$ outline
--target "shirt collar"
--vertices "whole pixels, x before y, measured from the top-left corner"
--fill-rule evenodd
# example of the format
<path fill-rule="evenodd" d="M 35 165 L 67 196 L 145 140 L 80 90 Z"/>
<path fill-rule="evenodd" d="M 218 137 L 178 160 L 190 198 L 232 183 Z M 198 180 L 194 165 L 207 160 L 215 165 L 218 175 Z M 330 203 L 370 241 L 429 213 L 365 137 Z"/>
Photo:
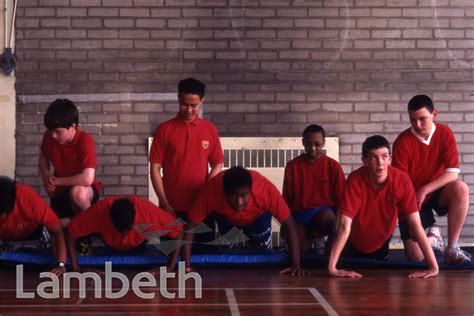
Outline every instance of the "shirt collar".
<path fill-rule="evenodd" d="M 434 122 L 433 122 L 431 130 L 429 136 L 426 140 L 419 136 L 415 131 L 413 127 L 410 128 L 411 133 L 422 143 L 426 145 L 429 145 L 433 135 L 434 135 L 436 128 L 436 126 Z"/>
<path fill-rule="evenodd" d="M 185 124 L 190 124 L 196 126 L 198 126 L 200 122 L 201 118 L 198 116 L 191 122 L 187 122 L 183 119 L 181 117 L 178 112 L 175 118 L 178 122 Z"/>

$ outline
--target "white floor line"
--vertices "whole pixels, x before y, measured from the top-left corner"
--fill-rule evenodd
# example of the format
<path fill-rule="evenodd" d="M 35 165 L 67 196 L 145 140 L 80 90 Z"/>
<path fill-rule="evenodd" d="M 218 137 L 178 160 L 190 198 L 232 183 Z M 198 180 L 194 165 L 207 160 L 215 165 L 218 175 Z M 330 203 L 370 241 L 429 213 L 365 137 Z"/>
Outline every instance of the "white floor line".
<path fill-rule="evenodd" d="M 226 290 L 225 288 L 226 295 L 228 302 L 229 308 L 232 316 L 240 316 L 240 313 L 233 289 L 227 288 Z"/>
<path fill-rule="evenodd" d="M 87 292 L 87 291 L 93 289 L 93 285 L 95 285 L 94 281 L 93 283 L 92 281 L 89 285 L 89 286 L 86 287 L 86 294 Z M 78 305 L 82 304 L 83 301 L 86 297 L 87 299 L 87 293 L 85 298 L 79 298 L 78 301 L 77 300 L 75 304 Z"/>
<path fill-rule="evenodd" d="M 313 296 L 321 305 L 326 311 L 330 316 L 337 316 L 338 314 L 326 300 L 316 289 L 317 288 L 308 288 L 309 291 Z"/>
<path fill-rule="evenodd" d="M 309 288 L 305 287 L 234 287 L 231 289 L 236 290 L 306 290 Z M 206 287 L 201 288 L 204 290 L 224 290 L 227 288 L 210 287 L 206 288 Z M 38 289 L 34 288 L 26 288 L 22 290 L 25 292 L 34 292 Z M 15 289 L 0 289 L 0 292 L 14 292 L 17 290 Z M 179 288 L 166 288 L 169 290 L 179 290 Z M 187 288 L 186 291 L 194 291 L 194 289 L 192 288 Z M 80 290 L 78 289 L 70 289 L 71 292 Z M 160 287 L 156 287 L 155 291 L 160 291 Z M 120 290 L 120 288 L 113 288 L 110 290 Z M 128 291 L 133 291 L 133 289 L 129 287 Z M 63 289 L 59 289 L 59 291 L 63 291 Z M 153 290 L 151 289 L 146 289 L 149 290 Z"/>
<path fill-rule="evenodd" d="M 178 306 L 180 307 L 191 306 L 229 306 L 229 303 L 157 303 L 135 304 L 103 304 L 82 304 L 79 308 L 90 307 L 155 307 Z M 17 305 L 10 304 L 6 305 L 0 305 L 1 308 L 20 308 L 24 309 L 31 308 L 39 308 L 43 307 L 47 308 L 56 307 L 78 307 L 77 304 L 27 304 Z M 240 306 L 321 306 L 321 303 L 314 303 L 275 302 L 271 303 L 239 303 Z M 330 314 L 332 315 L 338 315 L 337 314 Z"/>

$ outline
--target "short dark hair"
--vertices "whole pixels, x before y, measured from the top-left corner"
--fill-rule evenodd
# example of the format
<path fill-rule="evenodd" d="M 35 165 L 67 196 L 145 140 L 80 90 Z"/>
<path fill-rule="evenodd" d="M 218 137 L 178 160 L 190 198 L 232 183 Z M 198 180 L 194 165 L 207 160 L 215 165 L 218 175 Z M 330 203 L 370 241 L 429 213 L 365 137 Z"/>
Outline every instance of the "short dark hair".
<path fill-rule="evenodd" d="M 129 199 L 125 198 L 120 198 L 115 200 L 112 205 L 110 209 L 110 217 L 114 226 L 118 231 L 122 232 L 127 231 L 131 229 L 133 225 L 136 212 L 133 203 Z"/>
<path fill-rule="evenodd" d="M 421 94 L 413 97 L 410 100 L 407 107 L 408 111 L 417 111 L 420 109 L 425 108 L 431 113 L 433 113 L 434 109 L 434 105 L 432 100 L 429 96 Z"/>
<path fill-rule="evenodd" d="M 59 128 L 67 128 L 71 127 L 75 123 L 77 127 L 79 123 L 79 116 L 77 108 L 73 102 L 68 99 L 55 99 L 49 106 L 44 116 L 44 124 L 48 130 Z"/>
<path fill-rule="evenodd" d="M 193 94 L 198 95 L 201 99 L 205 96 L 206 85 L 202 82 L 194 78 L 189 78 L 181 80 L 178 84 L 178 93 L 179 95 L 186 94 Z"/>
<path fill-rule="evenodd" d="M 315 124 L 311 124 L 304 129 L 303 134 L 303 138 L 308 137 L 310 134 L 315 133 L 321 133 L 324 139 L 325 137 L 325 130 L 319 125 Z"/>
<path fill-rule="evenodd" d="M 367 158 L 369 151 L 376 149 L 385 147 L 386 148 L 390 151 L 390 144 L 386 138 L 380 135 L 375 135 L 367 138 L 364 142 L 362 146 L 362 154 L 364 158 Z"/>
<path fill-rule="evenodd" d="M 16 181 L 8 177 L 4 176 L 0 176 L 0 214 L 8 214 L 12 212 L 15 204 L 16 194 Z"/>
<path fill-rule="evenodd" d="M 251 190 L 252 184 L 252 178 L 251 174 L 248 170 L 241 166 L 234 166 L 225 171 L 223 178 L 223 189 L 225 194 L 231 193 L 234 189 L 244 187 L 249 187 Z"/>

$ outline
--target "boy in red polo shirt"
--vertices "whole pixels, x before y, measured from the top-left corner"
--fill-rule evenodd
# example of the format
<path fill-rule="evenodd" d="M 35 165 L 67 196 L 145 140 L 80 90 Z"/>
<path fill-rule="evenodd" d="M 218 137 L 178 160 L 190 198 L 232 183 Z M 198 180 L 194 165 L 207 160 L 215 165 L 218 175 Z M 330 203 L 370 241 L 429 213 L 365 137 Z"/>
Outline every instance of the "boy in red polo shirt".
<path fill-rule="evenodd" d="M 51 207 L 60 218 L 72 217 L 88 208 L 94 202 L 98 200 L 101 187 L 100 182 L 96 180 L 95 175 L 97 165 L 94 139 L 87 133 L 78 128 L 79 120 L 78 110 L 72 101 L 65 99 L 58 99 L 50 104 L 44 116 L 44 124 L 48 129 L 44 134 L 41 146 L 41 153 L 39 159 L 39 167 L 45 189 L 51 200 Z M 55 169 L 51 174 L 51 167 Z"/>
<path fill-rule="evenodd" d="M 303 275 L 308 274 L 300 266 L 300 254 L 295 223 L 285 202 L 277 189 L 271 182 L 255 171 L 247 170 L 240 166 L 236 166 L 224 171 L 206 183 L 189 214 L 189 220 L 184 237 L 184 259 L 188 271 L 190 268 L 191 244 L 195 235 L 190 232 L 208 216 L 214 214 L 222 238 L 235 227 L 241 228 L 245 236 L 249 238 L 249 243 L 261 247 L 268 248 L 272 243 L 271 221 L 272 215 L 281 223 L 286 226 L 291 257 L 291 266 L 285 269 L 280 273 L 289 273 L 293 275 Z"/>
<path fill-rule="evenodd" d="M 223 160 L 223 155 L 218 133 L 216 127 L 208 121 L 201 119 L 198 115 L 204 101 L 205 85 L 201 82 L 193 78 L 188 78 L 179 82 L 178 89 L 179 111 L 176 117 L 161 124 L 156 130 L 150 152 L 150 164 L 151 179 L 154 189 L 159 199 L 160 207 L 172 214 L 182 218 L 186 223 L 187 213 L 191 208 L 200 188 L 210 179 L 221 171 Z M 207 223 L 213 228 L 213 222 Z"/>
<path fill-rule="evenodd" d="M 107 198 L 99 201 L 85 211 L 74 218 L 66 227 L 66 237 L 73 270 L 78 272 L 79 268 L 74 245 L 76 239 L 82 237 L 96 234 L 100 236 L 107 246 L 118 251 L 144 250 L 149 235 L 160 237 L 169 237 L 175 239 L 179 238 L 182 226 L 178 224 L 174 216 L 166 212 L 147 200 L 136 196 L 119 197 L 117 196 Z M 175 263 L 179 250 L 179 245 L 171 255 L 169 261 Z M 169 265 L 168 268 L 173 271 L 174 267 Z"/>
<path fill-rule="evenodd" d="M 399 135 L 394 144 L 393 165 L 398 168 L 408 173 L 415 188 L 417 200 L 423 227 L 429 227 L 428 236 L 431 241 L 433 249 L 439 253 L 444 253 L 444 261 L 449 264 L 460 265 L 471 262 L 470 254 L 460 249 L 458 242 L 467 214 L 469 206 L 469 189 L 466 183 L 459 179 L 459 160 L 455 137 L 448 126 L 438 123 L 433 123 L 438 115 L 431 98 L 425 95 L 417 95 L 408 102 L 408 111 L 412 127 L 406 130 Z M 403 222 L 400 226 L 401 235 L 407 255 L 410 260 L 419 261 L 423 260 L 423 256 L 418 245 L 411 237 L 408 229 Z M 445 247 L 441 234 L 440 227 L 434 226 L 435 222 L 433 210 L 440 216 L 448 214 L 448 245 Z"/>
<path fill-rule="evenodd" d="M 62 225 L 58 218 L 45 202 L 33 189 L 26 185 L 16 182 L 8 177 L 0 176 L 0 239 L 4 241 L 18 241 L 32 239 L 36 239 L 42 235 L 43 226 L 50 232 L 54 247 L 53 252 L 57 258 L 58 264 L 51 272 L 57 275 L 61 275 L 66 271 L 65 266 L 66 257 L 67 255 Z"/>
<path fill-rule="evenodd" d="M 286 163 L 283 187 L 283 196 L 291 211 L 296 224 L 301 251 L 306 252 L 310 250 L 313 240 L 317 254 L 324 255 L 325 245 L 325 237 L 332 233 L 335 227 L 335 217 L 334 213 L 342 194 L 345 178 L 342 168 L 338 162 L 322 153 L 325 142 L 325 131 L 320 125 L 312 124 L 304 129 L 302 142 L 306 152 Z"/>
<path fill-rule="evenodd" d="M 328 266 L 328 271 L 330 276 L 355 278 L 363 276 L 356 272 L 337 269 L 336 266 L 345 245 L 344 253 L 348 256 L 361 258 L 378 259 L 388 259 L 389 243 L 398 218 L 402 221 L 406 221 L 411 231 L 419 244 L 428 264 L 428 270 L 413 273 L 408 277 L 415 278 L 428 278 L 438 275 L 438 266 L 432 249 L 421 224 L 414 189 L 407 174 L 390 166 L 390 145 L 384 137 L 376 135 L 366 139 L 362 147 L 362 160 L 364 165 L 350 174 L 346 182 L 343 195 L 339 209 L 340 215 L 338 232 L 332 248 Z"/>

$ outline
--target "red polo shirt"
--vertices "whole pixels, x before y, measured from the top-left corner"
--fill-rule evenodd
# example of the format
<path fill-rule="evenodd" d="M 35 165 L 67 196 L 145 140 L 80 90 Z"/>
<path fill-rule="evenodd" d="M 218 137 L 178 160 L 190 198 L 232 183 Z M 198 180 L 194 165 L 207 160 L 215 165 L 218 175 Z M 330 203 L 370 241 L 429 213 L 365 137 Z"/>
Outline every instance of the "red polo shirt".
<path fill-rule="evenodd" d="M 108 246 L 114 249 L 124 251 L 131 250 L 137 247 L 150 237 L 157 237 L 166 235 L 176 239 L 183 227 L 177 224 L 176 218 L 147 200 L 136 196 L 129 196 L 125 197 L 133 203 L 136 212 L 133 227 L 128 234 L 124 235 L 115 228 L 110 217 L 110 209 L 114 201 L 122 197 L 115 196 L 101 200 L 96 203 L 86 210 L 75 217 L 67 226 L 68 230 L 75 239 L 93 234 L 98 234 Z"/>
<path fill-rule="evenodd" d="M 365 253 L 370 253 L 379 249 L 393 233 L 397 222 L 397 217 L 403 219 L 406 214 L 417 212 L 418 210 L 414 188 L 407 174 L 393 167 L 389 167 L 388 172 L 388 178 L 386 182 L 380 190 L 376 190 L 369 178 L 367 167 L 361 167 L 350 174 L 346 182 L 340 208 L 343 214 L 353 219 L 350 237 L 351 244 L 359 251 Z"/>
<path fill-rule="evenodd" d="M 397 138 L 393 146 L 393 166 L 408 173 L 412 181 L 416 191 L 437 178 L 447 171 L 455 172 L 459 173 L 459 160 L 455 137 L 449 127 L 439 123 L 435 123 L 436 128 L 429 141 L 422 142 L 418 137 L 414 135 L 410 128 L 401 133 Z"/>
<path fill-rule="evenodd" d="M 54 177 L 70 177 L 81 173 L 84 169 L 89 168 L 97 169 L 97 165 L 95 145 L 93 137 L 87 133 L 79 129 L 78 128 L 71 143 L 60 145 L 58 142 L 54 140 L 50 131 L 46 131 L 43 137 L 41 148 L 41 153 L 50 160 L 54 169 Z M 101 190 L 101 183 L 95 178 L 93 184 L 99 193 Z M 57 187 L 57 188 L 53 195 L 58 195 L 67 188 L 65 187 Z"/>
<path fill-rule="evenodd" d="M 330 206 L 336 208 L 343 192 L 345 177 L 342 169 L 339 163 L 335 160 L 327 156 L 323 155 L 316 161 L 310 161 L 305 153 L 286 163 L 283 187 L 283 196 L 285 200 L 292 212 L 299 211 L 303 211 L 321 206 Z"/>
<path fill-rule="evenodd" d="M 257 172 L 249 169 L 252 177 L 252 185 L 251 192 L 246 209 L 239 211 L 234 210 L 229 204 L 225 196 L 222 183 L 225 171 L 223 171 L 208 182 L 200 193 L 191 211 L 188 215 L 190 220 L 197 224 L 201 223 L 209 214 L 214 213 L 221 215 L 231 224 L 239 227 L 243 227 L 251 224 L 259 217 L 268 211 L 281 223 L 285 222 L 290 214 L 289 209 L 276 187 L 268 180 Z"/>
<path fill-rule="evenodd" d="M 41 225 L 43 225 L 50 231 L 60 225 L 60 221 L 56 215 L 42 198 L 29 186 L 23 184 L 17 183 L 16 190 L 16 197 L 13 210 L 5 219 L 0 217 L 0 239 L 17 240 L 23 240 L 27 238 Z"/>
<path fill-rule="evenodd" d="M 191 209 L 193 202 L 202 186 L 207 180 L 209 165 L 212 167 L 223 162 L 223 154 L 217 130 L 213 124 L 198 117 L 192 122 L 186 122 L 178 116 L 161 124 L 156 130 L 150 152 L 150 162 L 162 164 L 164 190 L 169 203 L 177 211 L 182 211 L 187 212 Z"/>

